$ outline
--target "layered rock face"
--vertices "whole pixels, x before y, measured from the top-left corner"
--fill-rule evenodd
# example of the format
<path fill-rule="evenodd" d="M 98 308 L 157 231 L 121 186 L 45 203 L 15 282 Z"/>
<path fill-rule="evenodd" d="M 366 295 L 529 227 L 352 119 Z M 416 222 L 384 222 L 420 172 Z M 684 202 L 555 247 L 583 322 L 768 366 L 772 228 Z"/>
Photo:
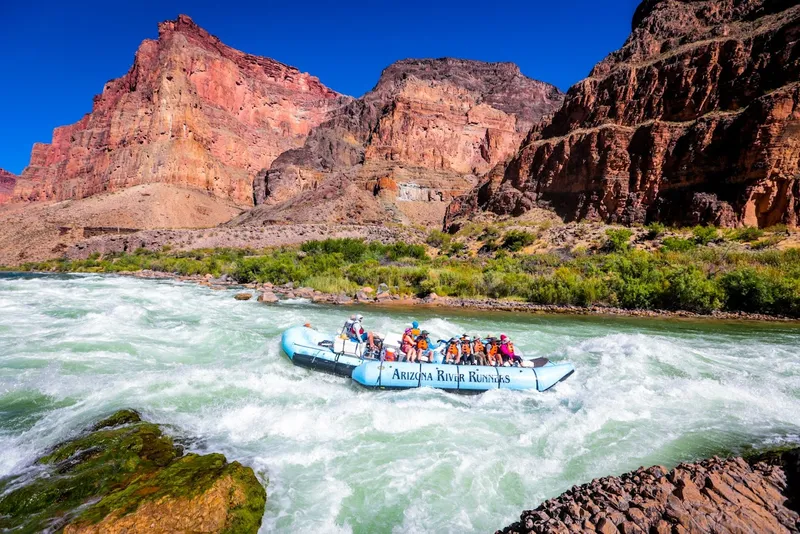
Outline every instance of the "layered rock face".
<path fill-rule="evenodd" d="M 0 168 L 0 203 L 7 202 L 11 198 L 18 178 L 13 174 Z"/>
<path fill-rule="evenodd" d="M 563 105 L 550 123 L 533 131 L 511 163 L 450 207 L 445 225 L 455 229 L 459 220 L 485 210 L 502 215 L 520 215 L 535 205 L 553 207 L 565 220 L 598 219 L 610 222 L 639 223 L 657 220 L 671 223 L 769 226 L 778 223 L 797 224 L 800 213 L 798 172 L 800 164 L 800 46 L 796 43 L 800 32 L 800 6 L 789 0 L 645 0 L 634 13 L 633 32 L 623 47 L 596 66 L 588 78 L 571 87 Z"/>
<path fill-rule="evenodd" d="M 530 128 L 560 106 L 563 96 L 556 87 L 524 77 L 514 64 L 490 63 L 446 58 L 434 60 L 404 60 L 387 67 L 373 90 L 339 110 L 331 119 L 313 131 L 302 149 L 289 151 L 281 156 L 258 176 L 255 187 L 256 203 L 266 205 L 243 218 L 250 223 L 323 217 L 330 222 L 354 217 L 361 222 L 386 221 L 417 222 L 433 213 L 432 221 L 440 222 L 448 201 L 468 190 L 476 183 L 477 177 L 511 156 Z M 439 206 L 418 206 L 414 204 L 430 202 Z"/>
<path fill-rule="evenodd" d="M 259 170 L 269 166 L 280 153 L 302 146 L 311 129 L 330 118 L 328 113 L 351 100 L 325 87 L 314 77 L 273 60 L 243 53 L 226 46 L 182 14 L 177 20 L 160 23 L 158 40 L 145 40 L 137 51 L 132 69 L 122 77 L 108 82 L 94 101 L 93 111 L 73 125 L 56 128 L 51 144 L 35 144 L 29 165 L 22 173 L 14 195 L 18 200 L 75 199 L 145 183 L 168 183 L 200 189 L 243 206 L 253 205 L 252 179 Z"/>
<path fill-rule="evenodd" d="M 535 510 L 523 512 L 520 521 L 500 531 L 505 534 L 595 532 L 603 534 L 632 533 L 670 534 L 687 533 L 767 533 L 784 534 L 800 532 L 800 517 L 797 512 L 798 477 L 798 451 L 784 453 L 784 458 L 775 465 L 759 462 L 752 466 L 740 458 L 723 460 L 717 458 L 693 464 L 682 464 L 670 472 L 662 467 L 643 468 L 619 477 L 606 477 L 581 486 L 575 486 L 559 497 L 545 502 Z"/>

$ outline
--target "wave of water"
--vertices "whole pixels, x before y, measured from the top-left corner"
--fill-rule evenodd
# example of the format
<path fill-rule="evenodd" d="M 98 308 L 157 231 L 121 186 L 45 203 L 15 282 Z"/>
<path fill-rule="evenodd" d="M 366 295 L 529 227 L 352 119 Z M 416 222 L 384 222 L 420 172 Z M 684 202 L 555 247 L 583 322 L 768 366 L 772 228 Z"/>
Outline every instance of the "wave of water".
<path fill-rule="evenodd" d="M 190 447 L 198 451 L 219 451 L 254 468 L 269 487 L 263 532 L 490 532 L 516 519 L 521 512 L 577 483 L 655 463 L 668 465 L 745 446 L 798 440 L 800 404 L 800 328 L 792 325 L 562 317 L 524 315 L 363 309 L 369 325 L 377 331 L 396 330 L 416 317 L 436 335 L 507 333 L 528 355 L 575 362 L 577 373 L 548 393 L 493 391 L 477 396 L 460 396 L 428 389 L 393 392 L 367 391 L 345 380 L 294 367 L 277 349 L 281 330 L 308 320 L 322 330 L 337 330 L 350 309 L 315 306 L 300 301 L 273 306 L 233 300 L 231 291 L 214 291 L 190 284 L 99 276 L 0 276 L 0 281 L 0 476 L 17 473 L 51 446 L 104 415 L 123 407 L 139 408 L 150 420 L 170 425 L 175 434 L 196 437 Z"/>

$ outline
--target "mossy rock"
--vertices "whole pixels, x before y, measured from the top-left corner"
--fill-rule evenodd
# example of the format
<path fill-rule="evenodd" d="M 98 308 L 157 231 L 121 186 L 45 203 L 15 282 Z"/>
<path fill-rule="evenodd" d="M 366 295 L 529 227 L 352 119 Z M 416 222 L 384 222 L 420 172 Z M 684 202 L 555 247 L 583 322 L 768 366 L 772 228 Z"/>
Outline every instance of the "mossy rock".
<path fill-rule="evenodd" d="M 116 519 L 135 513 L 144 502 L 156 502 L 163 507 L 169 507 L 170 501 L 191 502 L 214 488 L 234 492 L 236 497 L 216 505 L 225 507 L 217 511 L 225 520 L 216 531 L 242 533 L 257 532 L 266 501 L 266 493 L 251 469 L 236 462 L 230 463 L 220 454 L 199 455 L 186 454 L 155 424 L 142 421 L 138 413 L 125 409 L 94 425 L 92 431 L 60 445 L 36 462 L 43 472 L 27 482 L 17 479 L 0 480 L 0 489 L 11 489 L 0 501 L 0 530 L 11 529 L 20 532 L 60 531 L 69 525 L 68 530 L 78 532 L 109 517 Z M 202 507 L 204 501 L 200 499 L 195 504 Z"/>

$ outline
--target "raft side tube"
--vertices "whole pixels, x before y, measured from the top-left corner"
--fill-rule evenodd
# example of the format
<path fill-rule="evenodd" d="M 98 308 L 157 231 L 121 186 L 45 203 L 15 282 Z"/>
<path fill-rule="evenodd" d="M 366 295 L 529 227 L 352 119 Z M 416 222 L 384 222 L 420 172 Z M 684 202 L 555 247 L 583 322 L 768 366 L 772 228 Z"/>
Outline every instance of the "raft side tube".
<path fill-rule="evenodd" d="M 558 383 L 565 380 L 575 372 L 574 364 L 568 363 L 548 365 L 543 367 L 534 369 L 537 376 L 537 389 L 542 392 L 550 389 Z"/>

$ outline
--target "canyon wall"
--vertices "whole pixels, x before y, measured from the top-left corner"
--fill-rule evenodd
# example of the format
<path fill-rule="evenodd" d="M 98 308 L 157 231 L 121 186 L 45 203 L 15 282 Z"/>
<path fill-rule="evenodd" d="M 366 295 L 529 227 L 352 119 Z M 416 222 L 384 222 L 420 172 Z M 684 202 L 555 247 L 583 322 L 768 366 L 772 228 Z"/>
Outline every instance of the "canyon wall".
<path fill-rule="evenodd" d="M 800 164 L 800 59 L 800 6 L 789 0 L 645 0 L 634 13 L 633 31 L 623 47 L 598 64 L 586 79 L 569 89 L 564 104 L 549 123 L 533 130 L 514 159 L 449 207 L 444 227 L 454 230 L 466 219 L 484 211 L 500 215 L 521 215 L 535 206 L 552 208 L 566 220 L 588 219 L 622 223 L 643 223 L 656 220 L 670 223 L 768 226 L 780 223 L 796 225 L 800 214 L 798 171 Z"/>
<path fill-rule="evenodd" d="M 255 224 L 279 221 L 308 222 L 322 216 L 329 222 L 344 221 L 354 218 L 360 222 L 440 223 L 448 202 L 475 186 L 478 176 L 511 157 L 531 127 L 560 106 L 564 96 L 554 86 L 525 77 L 516 65 L 444 58 L 400 61 L 385 69 L 373 90 L 337 111 L 331 119 L 313 131 L 303 148 L 286 152 L 257 177 L 255 187 L 256 203 L 263 206 L 244 216 L 240 222 Z"/>
<path fill-rule="evenodd" d="M 145 40 L 136 53 L 133 66 L 126 75 L 106 83 L 101 94 L 95 97 L 92 111 L 75 124 L 56 128 L 51 144 L 35 144 L 29 165 L 20 176 L 14 196 L 18 200 L 53 200 L 76 199 L 147 183 L 164 183 L 196 188 L 245 207 L 253 204 L 253 177 L 283 152 L 302 146 L 311 129 L 327 120 L 330 112 L 352 100 L 325 87 L 314 77 L 273 60 L 243 53 L 226 46 L 182 14 L 177 20 L 160 23 L 158 40 Z"/>
<path fill-rule="evenodd" d="M 0 169 L 0 204 L 8 201 L 12 195 L 18 178 L 13 174 L 1 168 Z"/>

